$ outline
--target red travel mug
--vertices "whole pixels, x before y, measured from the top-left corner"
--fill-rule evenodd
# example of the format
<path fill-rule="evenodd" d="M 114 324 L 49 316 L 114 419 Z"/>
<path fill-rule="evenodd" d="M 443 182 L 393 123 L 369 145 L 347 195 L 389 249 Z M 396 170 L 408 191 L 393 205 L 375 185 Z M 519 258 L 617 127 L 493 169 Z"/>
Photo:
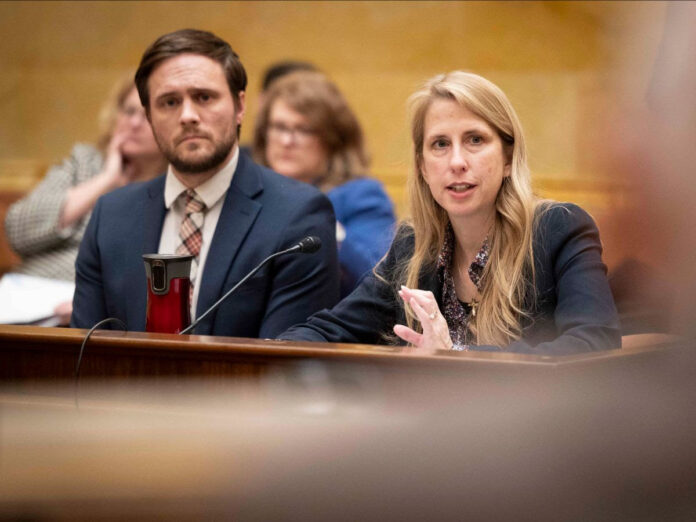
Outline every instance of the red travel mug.
<path fill-rule="evenodd" d="M 190 325 L 190 272 L 193 256 L 187 255 L 143 254 L 148 285 L 148 293 L 146 313 L 146 332 L 177 333 Z"/>

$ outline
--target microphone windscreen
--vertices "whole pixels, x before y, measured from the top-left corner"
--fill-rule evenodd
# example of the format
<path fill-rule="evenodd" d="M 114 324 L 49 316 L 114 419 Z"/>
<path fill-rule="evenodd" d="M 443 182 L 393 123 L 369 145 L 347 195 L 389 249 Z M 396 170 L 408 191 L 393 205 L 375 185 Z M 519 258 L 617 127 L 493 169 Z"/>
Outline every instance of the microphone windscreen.
<path fill-rule="evenodd" d="M 311 253 L 315 252 L 321 248 L 321 239 L 316 236 L 308 236 L 300 241 L 299 244 L 300 248 L 300 252 L 305 253 Z"/>

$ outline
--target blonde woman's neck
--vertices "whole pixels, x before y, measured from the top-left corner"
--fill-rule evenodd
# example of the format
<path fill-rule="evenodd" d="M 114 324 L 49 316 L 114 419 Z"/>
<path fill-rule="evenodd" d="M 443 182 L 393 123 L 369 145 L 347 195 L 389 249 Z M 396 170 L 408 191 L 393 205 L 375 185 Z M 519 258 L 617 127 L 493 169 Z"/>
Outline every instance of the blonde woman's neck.
<path fill-rule="evenodd" d="M 460 219 L 450 219 L 454 233 L 456 243 L 455 248 L 462 257 L 458 258 L 465 260 L 469 263 L 473 260 L 480 250 L 485 238 L 491 233 L 495 218 L 495 212 L 484 216 L 475 215 Z"/>

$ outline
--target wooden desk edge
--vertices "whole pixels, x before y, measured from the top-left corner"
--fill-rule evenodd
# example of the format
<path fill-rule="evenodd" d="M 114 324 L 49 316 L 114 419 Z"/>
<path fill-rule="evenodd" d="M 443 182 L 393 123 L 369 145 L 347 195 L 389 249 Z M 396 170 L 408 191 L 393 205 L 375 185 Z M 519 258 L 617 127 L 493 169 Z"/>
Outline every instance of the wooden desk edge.
<path fill-rule="evenodd" d="M 403 361 L 456 364 L 468 363 L 506 364 L 554 367 L 592 363 L 660 351 L 668 348 L 683 339 L 677 336 L 665 334 L 645 334 L 638 336 L 629 336 L 625 347 L 620 349 L 563 356 L 532 355 L 501 352 L 459 352 L 455 354 L 438 354 L 432 355 L 416 354 L 401 347 L 337 343 L 306 343 L 289 341 L 196 335 L 184 335 L 99 330 L 93 334 L 87 346 L 109 348 L 118 347 L 125 350 L 150 351 L 160 353 L 164 351 L 180 355 L 202 354 L 213 355 L 234 355 L 285 358 L 337 358 L 355 361 L 370 361 L 392 359 Z M 30 343 L 39 344 L 43 342 L 58 345 L 80 346 L 88 330 L 10 325 L 0 325 L 0 350 L 4 349 L 8 341 L 26 343 L 31 350 Z"/>

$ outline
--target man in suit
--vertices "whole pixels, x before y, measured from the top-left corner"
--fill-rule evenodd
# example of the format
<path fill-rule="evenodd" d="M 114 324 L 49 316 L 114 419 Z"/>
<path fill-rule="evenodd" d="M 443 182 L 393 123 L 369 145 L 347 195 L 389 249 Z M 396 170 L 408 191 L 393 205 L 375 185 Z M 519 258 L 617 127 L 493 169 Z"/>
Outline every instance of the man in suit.
<path fill-rule="evenodd" d="M 264 258 L 278 250 L 289 248 L 307 235 L 319 236 L 324 246 L 315 255 L 293 254 L 277 258 L 240 287 L 239 291 L 199 325 L 195 333 L 250 337 L 273 337 L 320 309 L 333 305 L 338 299 L 338 274 L 335 239 L 335 220 L 331 204 L 317 189 L 279 175 L 252 162 L 245 154 L 239 154 L 238 135 L 245 108 L 246 73 L 238 57 L 227 43 L 210 33 L 191 29 L 172 32 L 157 39 L 144 53 L 136 75 L 136 85 L 157 142 L 170 164 L 166 174 L 152 181 L 125 187 L 102 197 L 95 206 L 76 261 L 76 285 L 71 326 L 87 329 L 108 316 L 122 319 L 130 330 L 144 330 L 147 292 L 143 253 L 194 254 L 192 270 L 192 316 L 200 315 Z"/>

